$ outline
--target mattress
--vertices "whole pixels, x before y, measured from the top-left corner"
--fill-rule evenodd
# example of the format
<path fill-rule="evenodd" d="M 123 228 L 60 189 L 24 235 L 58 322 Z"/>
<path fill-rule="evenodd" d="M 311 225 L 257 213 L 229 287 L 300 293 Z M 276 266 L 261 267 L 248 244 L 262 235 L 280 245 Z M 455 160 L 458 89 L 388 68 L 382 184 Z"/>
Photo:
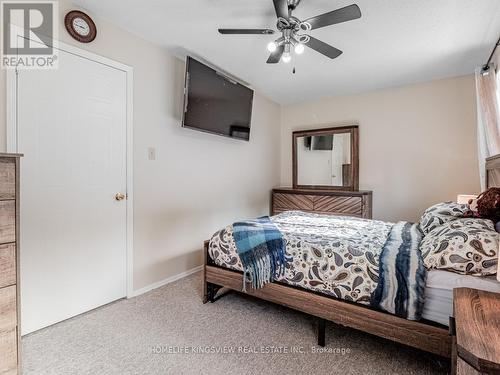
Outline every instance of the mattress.
<path fill-rule="evenodd" d="M 500 293 L 500 282 L 496 281 L 496 276 L 485 276 L 481 277 L 457 274 L 449 271 L 437 270 L 431 270 L 428 272 L 425 292 L 425 300 L 422 318 L 448 326 L 449 324 L 449 317 L 453 315 L 453 288 L 465 287 L 478 289 L 493 292 Z"/>

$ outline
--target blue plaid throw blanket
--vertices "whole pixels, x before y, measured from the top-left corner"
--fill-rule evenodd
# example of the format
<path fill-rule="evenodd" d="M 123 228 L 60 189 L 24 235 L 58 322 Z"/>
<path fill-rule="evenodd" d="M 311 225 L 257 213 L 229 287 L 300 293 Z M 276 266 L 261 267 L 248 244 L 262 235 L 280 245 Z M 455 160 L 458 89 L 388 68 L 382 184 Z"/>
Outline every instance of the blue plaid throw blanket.
<path fill-rule="evenodd" d="M 268 216 L 257 219 L 233 223 L 233 234 L 238 254 L 244 269 L 243 287 L 242 291 L 246 291 L 246 282 L 251 282 L 254 288 L 261 288 L 267 283 L 271 282 L 280 276 L 284 275 L 286 259 L 285 256 L 285 242 L 281 233 Z"/>
<path fill-rule="evenodd" d="M 427 273 L 425 269 L 419 247 L 423 235 L 419 228 L 418 224 L 413 224 L 406 222 L 399 222 L 393 226 L 380 256 L 379 282 L 372 296 L 371 304 L 373 306 L 409 320 L 419 320 L 421 316 L 424 302 L 424 292 Z"/>

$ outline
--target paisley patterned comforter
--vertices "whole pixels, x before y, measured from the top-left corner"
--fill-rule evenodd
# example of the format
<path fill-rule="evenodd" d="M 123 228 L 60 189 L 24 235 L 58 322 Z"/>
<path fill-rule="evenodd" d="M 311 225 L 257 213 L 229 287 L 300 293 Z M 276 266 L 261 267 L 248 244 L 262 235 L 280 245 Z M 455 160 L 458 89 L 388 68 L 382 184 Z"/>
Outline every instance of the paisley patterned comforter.
<path fill-rule="evenodd" d="M 270 218 L 282 234 L 286 245 L 286 254 L 287 260 L 285 274 L 276 281 L 318 292 L 349 301 L 372 306 L 411 320 L 419 320 L 422 305 L 426 274 L 419 248 L 422 234 L 417 224 L 402 222 L 395 224 L 386 222 L 348 217 L 322 215 L 297 211 L 288 211 Z M 232 226 L 228 226 L 214 234 L 209 244 L 209 255 L 216 265 L 235 270 L 243 271 L 234 240 Z"/>
<path fill-rule="evenodd" d="M 372 294 L 377 286 L 379 278 L 379 258 L 384 245 L 394 224 L 380 221 L 345 217 L 321 215 L 296 211 L 289 211 L 270 218 L 282 233 L 286 242 L 286 253 L 289 260 L 285 274 L 279 281 L 347 300 L 364 304 L 370 304 Z M 209 255 L 217 265 L 240 271 L 244 270 L 238 257 L 232 233 L 232 225 L 214 234 L 209 245 Z"/>

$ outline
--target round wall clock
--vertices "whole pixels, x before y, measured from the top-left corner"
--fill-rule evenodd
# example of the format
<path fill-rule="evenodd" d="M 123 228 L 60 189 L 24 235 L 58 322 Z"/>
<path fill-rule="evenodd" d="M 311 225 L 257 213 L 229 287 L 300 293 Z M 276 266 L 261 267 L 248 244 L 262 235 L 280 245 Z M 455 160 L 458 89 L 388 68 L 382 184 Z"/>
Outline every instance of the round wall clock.
<path fill-rule="evenodd" d="M 83 43 L 88 43 L 94 40 L 97 34 L 96 26 L 92 19 L 88 15 L 83 12 L 74 10 L 69 12 L 65 17 L 65 26 L 69 34 L 76 40 Z"/>

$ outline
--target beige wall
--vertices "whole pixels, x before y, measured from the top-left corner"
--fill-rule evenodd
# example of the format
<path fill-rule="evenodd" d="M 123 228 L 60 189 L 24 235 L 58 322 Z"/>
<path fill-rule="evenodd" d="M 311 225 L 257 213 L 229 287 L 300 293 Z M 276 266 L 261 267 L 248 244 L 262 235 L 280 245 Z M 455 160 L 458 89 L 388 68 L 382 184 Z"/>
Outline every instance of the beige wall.
<path fill-rule="evenodd" d="M 360 189 L 373 190 L 374 217 L 383 220 L 418 220 L 421 212 L 427 207 L 436 202 L 456 199 L 457 193 L 479 193 L 479 179 L 477 162 L 475 93 L 473 75 L 350 96 L 328 98 L 282 108 L 281 184 L 290 187 L 292 178 L 291 163 L 291 131 L 334 125 L 360 124 Z"/>
<path fill-rule="evenodd" d="M 237 141 L 180 128 L 180 110 L 182 106 L 182 92 L 184 76 L 184 63 L 162 49 L 106 22 L 98 20 L 98 37 L 93 43 L 86 45 L 74 42 L 60 26 L 60 39 L 65 42 L 129 65 L 134 67 L 134 262 L 134 288 L 139 289 L 202 264 L 201 250 L 202 242 L 219 228 L 237 219 L 267 214 L 269 210 L 269 193 L 271 188 L 279 183 L 280 107 L 256 92 L 250 142 Z M 0 77 L 0 150 L 5 150 L 5 74 L 2 70 Z M 147 148 L 151 146 L 156 147 L 157 161 L 147 161 Z M 60 1 L 61 20 L 70 7 L 66 1 Z"/>

